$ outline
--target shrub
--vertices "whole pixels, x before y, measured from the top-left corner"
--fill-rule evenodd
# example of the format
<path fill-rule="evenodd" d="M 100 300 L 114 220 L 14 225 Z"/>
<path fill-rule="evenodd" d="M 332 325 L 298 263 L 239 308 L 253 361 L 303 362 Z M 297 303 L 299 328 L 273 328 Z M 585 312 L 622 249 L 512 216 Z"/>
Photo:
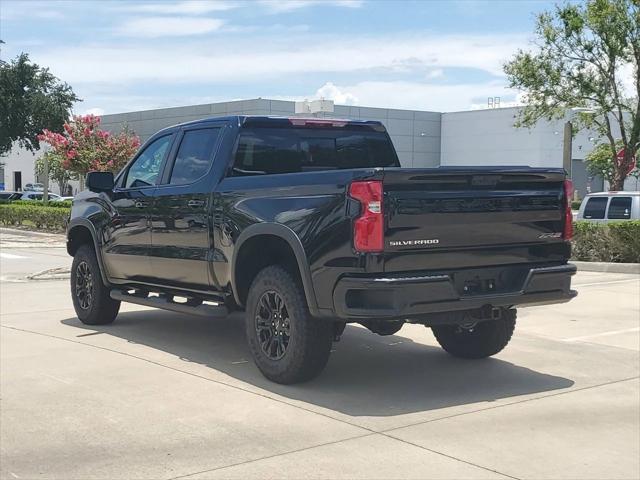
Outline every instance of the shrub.
<path fill-rule="evenodd" d="M 571 202 L 571 206 L 572 210 L 579 210 L 580 207 L 582 202 L 581 200 L 577 201 L 573 201 Z"/>
<path fill-rule="evenodd" d="M 574 224 L 574 232 L 572 256 L 573 260 L 634 263 L 640 263 L 640 221 L 626 221 L 602 223 L 579 221 Z"/>
<path fill-rule="evenodd" d="M 0 205 L 4 204 L 23 205 L 36 205 L 43 206 L 44 202 L 41 200 L 12 200 L 0 199 Z M 72 201 L 68 200 L 63 201 L 49 201 L 46 206 L 57 208 L 65 208 L 69 209 L 72 205 Z"/>
<path fill-rule="evenodd" d="M 70 208 L 66 207 L 43 205 L 32 200 L 27 202 L 16 202 L 0 204 L 0 223 L 6 226 L 19 226 L 23 225 L 36 227 L 38 229 L 43 229 L 60 231 L 65 229 L 70 215 Z"/>

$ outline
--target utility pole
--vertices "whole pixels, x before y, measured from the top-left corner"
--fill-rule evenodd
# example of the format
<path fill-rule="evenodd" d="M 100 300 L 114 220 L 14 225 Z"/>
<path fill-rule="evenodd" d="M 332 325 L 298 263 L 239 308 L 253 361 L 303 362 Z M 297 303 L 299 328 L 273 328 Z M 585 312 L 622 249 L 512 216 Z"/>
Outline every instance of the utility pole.
<path fill-rule="evenodd" d="M 43 202 L 44 204 L 48 203 L 49 197 L 48 193 L 49 185 L 49 165 L 47 155 L 45 154 L 43 158 L 44 166 L 44 174 L 43 187 L 44 185 L 43 192 Z"/>
<path fill-rule="evenodd" d="M 567 121 L 564 126 L 563 153 L 563 167 L 567 173 L 569 179 L 572 177 L 572 148 L 573 130 L 573 126 L 571 121 Z"/>

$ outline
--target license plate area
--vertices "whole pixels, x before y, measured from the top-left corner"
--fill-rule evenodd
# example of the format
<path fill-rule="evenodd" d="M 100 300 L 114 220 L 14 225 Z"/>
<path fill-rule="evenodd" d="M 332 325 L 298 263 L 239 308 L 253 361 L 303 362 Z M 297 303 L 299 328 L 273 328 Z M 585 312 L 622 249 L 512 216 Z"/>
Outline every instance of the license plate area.
<path fill-rule="evenodd" d="M 526 266 L 508 266 L 510 267 L 486 268 L 460 271 L 452 273 L 451 276 L 454 286 L 459 295 L 463 297 L 517 292 L 522 290 L 525 281 L 530 268 Z"/>

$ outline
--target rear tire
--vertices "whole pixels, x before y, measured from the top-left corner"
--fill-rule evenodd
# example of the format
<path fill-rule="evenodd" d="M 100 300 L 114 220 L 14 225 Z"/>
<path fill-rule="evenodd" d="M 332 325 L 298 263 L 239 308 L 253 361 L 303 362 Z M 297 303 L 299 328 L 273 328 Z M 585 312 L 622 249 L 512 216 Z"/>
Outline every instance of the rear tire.
<path fill-rule="evenodd" d="M 83 324 L 92 325 L 103 325 L 112 323 L 117 316 L 120 306 L 120 301 L 113 300 L 110 296 L 110 289 L 103 283 L 95 252 L 90 246 L 85 244 L 80 247 L 74 256 L 71 271 L 71 292 L 74 308 L 78 317 Z"/>
<path fill-rule="evenodd" d="M 299 283 L 286 270 L 279 266 L 268 266 L 258 273 L 250 288 L 246 305 L 245 328 L 250 351 L 257 366 L 265 377 L 275 382 L 283 384 L 291 384 L 310 380 L 322 371 L 328 360 L 333 338 L 333 322 L 311 317 L 303 291 Z"/>
<path fill-rule="evenodd" d="M 476 359 L 485 358 L 496 354 L 505 348 L 509 342 L 515 329 L 516 319 L 516 309 L 503 309 L 501 318 L 494 320 L 481 321 L 470 327 L 462 325 L 441 325 L 431 327 L 434 335 L 441 347 L 450 354 L 457 357 L 469 359 Z"/>

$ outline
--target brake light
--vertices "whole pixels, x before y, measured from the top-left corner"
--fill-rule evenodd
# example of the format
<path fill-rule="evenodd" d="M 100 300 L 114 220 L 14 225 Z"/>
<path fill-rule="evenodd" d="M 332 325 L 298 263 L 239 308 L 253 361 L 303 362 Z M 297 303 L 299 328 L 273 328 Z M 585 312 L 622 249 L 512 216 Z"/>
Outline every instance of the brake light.
<path fill-rule="evenodd" d="M 563 234 L 563 239 L 568 240 L 572 239 L 573 233 L 573 218 L 571 206 L 571 200 L 573 197 L 573 184 L 571 180 L 565 179 L 564 182 L 565 209 Z"/>
<path fill-rule="evenodd" d="M 289 118 L 289 122 L 294 126 L 301 127 L 344 127 L 348 125 L 348 120 L 324 119 L 319 119 L 297 118 Z"/>
<path fill-rule="evenodd" d="M 350 196 L 360 202 L 362 206 L 360 216 L 354 221 L 354 246 L 356 251 L 361 252 L 381 252 L 383 248 L 384 222 L 382 204 L 383 206 L 383 189 L 381 181 L 356 181 L 351 184 L 349 192 Z"/>

